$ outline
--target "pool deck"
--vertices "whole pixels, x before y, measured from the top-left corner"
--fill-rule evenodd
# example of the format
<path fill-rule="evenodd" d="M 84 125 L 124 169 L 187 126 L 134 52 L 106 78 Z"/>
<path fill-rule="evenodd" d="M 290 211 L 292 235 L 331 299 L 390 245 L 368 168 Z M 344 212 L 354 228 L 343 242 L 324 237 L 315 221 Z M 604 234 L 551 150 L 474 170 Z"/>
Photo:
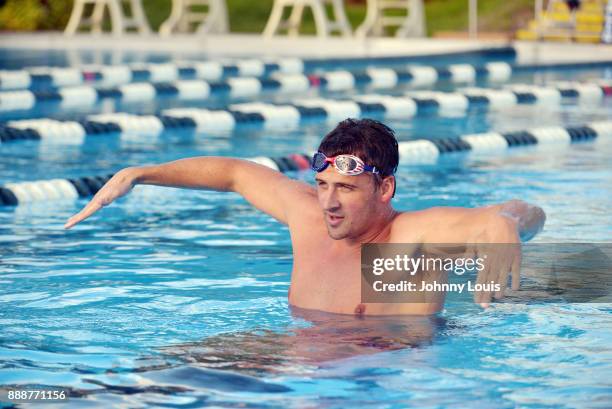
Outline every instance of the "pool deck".
<path fill-rule="evenodd" d="M 144 36 L 133 34 L 127 34 L 121 37 L 114 37 L 108 34 L 95 36 L 83 33 L 69 38 L 58 32 L 36 33 L 4 33 L 0 35 L 0 48 L 43 50 L 76 50 L 125 52 L 168 53 L 184 57 L 195 54 L 213 57 L 265 57 L 338 58 L 388 56 L 421 56 L 473 51 L 490 48 L 514 46 L 517 52 L 517 65 L 578 63 L 612 61 L 612 45 L 540 42 L 512 42 L 495 40 L 435 39 L 431 38 L 417 39 L 375 38 L 361 39 L 333 37 L 322 40 L 314 36 L 265 38 L 255 34 L 239 34 L 199 36 L 193 35 L 175 35 L 171 37 L 160 37 L 156 35 Z"/>

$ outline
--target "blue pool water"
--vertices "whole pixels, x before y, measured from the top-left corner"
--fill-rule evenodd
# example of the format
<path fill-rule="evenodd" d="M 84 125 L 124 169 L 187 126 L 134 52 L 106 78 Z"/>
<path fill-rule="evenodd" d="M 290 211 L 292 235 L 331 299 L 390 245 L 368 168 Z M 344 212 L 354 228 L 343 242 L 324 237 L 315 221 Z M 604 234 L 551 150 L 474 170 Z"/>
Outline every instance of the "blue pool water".
<path fill-rule="evenodd" d="M 287 298 L 292 260 L 288 229 L 252 208 L 236 194 L 139 186 L 129 195 L 69 232 L 61 228 L 66 219 L 86 203 L 57 201 L 0 209 L 0 385 L 52 385 L 70 388 L 73 407 L 199 407 L 344 407 L 605 408 L 612 407 L 612 304 L 499 303 L 485 311 L 470 303 L 450 300 L 441 314 L 428 318 L 355 318 L 289 308 Z M 612 206 L 612 141 L 600 138 L 594 142 L 555 148 L 517 148 L 495 156 L 449 155 L 435 165 L 400 166 L 395 207 L 403 211 L 438 206 L 480 206 L 518 198 L 542 205 L 548 216 L 546 228 L 534 241 L 542 243 L 609 242 L 612 225 L 609 210 Z M 333 124 L 310 124 L 289 132 L 245 128 L 228 135 L 203 135 L 190 132 L 167 132 L 156 138 L 93 137 L 77 147 L 28 141 L 0 145 L 0 183 L 104 174 L 127 166 L 161 162 L 194 155 L 275 156 L 312 150 Z M 557 107 L 520 106 L 501 112 L 475 111 L 460 117 L 421 116 L 409 121 L 388 121 L 401 140 L 444 137 L 476 132 L 519 130 L 548 125 L 567 126 L 612 119 L 610 97 L 601 104 L 586 106 L 569 102 Z M 525 74 L 513 81 L 530 83 L 567 78 L 603 78 L 610 74 L 604 69 Z M 165 106 L 132 107 L 132 112 L 157 111 Z M 311 182 L 312 172 L 291 173 L 292 177 Z"/>

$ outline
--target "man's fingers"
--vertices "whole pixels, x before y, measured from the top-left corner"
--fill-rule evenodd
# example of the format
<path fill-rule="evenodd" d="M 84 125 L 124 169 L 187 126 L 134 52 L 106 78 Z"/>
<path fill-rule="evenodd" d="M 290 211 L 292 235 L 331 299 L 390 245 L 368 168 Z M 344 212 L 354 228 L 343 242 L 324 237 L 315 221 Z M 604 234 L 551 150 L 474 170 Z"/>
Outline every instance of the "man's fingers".
<path fill-rule="evenodd" d="M 482 247 L 488 251 L 480 253 L 487 256 L 484 269 L 478 276 L 476 284 L 482 285 L 485 290 L 477 291 L 475 295 L 475 301 L 484 307 L 490 303 L 493 298 L 498 299 L 503 297 L 507 286 L 508 277 L 510 273 L 514 254 L 507 251 L 507 248 L 497 244 L 491 244 L 487 246 Z M 499 290 L 495 291 L 496 285 L 499 285 Z"/>
<path fill-rule="evenodd" d="M 494 289 L 496 284 L 499 284 L 504 275 L 505 270 L 509 269 L 506 259 L 505 255 L 499 250 L 499 246 L 495 245 L 496 246 L 492 246 L 491 259 L 491 265 L 485 286 L 489 289 L 486 293 L 486 297 L 484 300 L 486 303 L 490 302 L 492 298 L 498 298 Z"/>
<path fill-rule="evenodd" d="M 477 274 L 476 286 L 481 287 L 490 280 L 489 278 L 493 272 L 495 260 L 495 257 L 490 257 L 493 255 L 486 251 L 482 251 L 482 249 L 479 249 L 479 256 L 484 254 L 488 257 L 484 264 L 484 269 Z M 475 291 L 474 296 L 474 301 L 479 304 L 488 303 L 490 302 L 490 294 L 486 291 Z"/>
<path fill-rule="evenodd" d="M 494 298 L 497 299 L 504 297 L 506 288 L 507 288 L 508 278 L 510 274 L 511 268 L 512 259 L 508 257 L 509 258 L 505 258 L 504 262 L 501 266 L 500 274 L 496 283 L 499 285 L 499 290 L 495 292 Z"/>
<path fill-rule="evenodd" d="M 118 198 L 123 196 L 129 192 L 134 185 L 134 180 L 130 175 L 130 171 L 125 169 L 118 172 L 100 189 L 98 191 L 90 202 L 78 213 L 69 218 L 64 226 L 67 230 L 80 222 L 86 219 L 102 208 L 110 204 Z"/>
<path fill-rule="evenodd" d="M 69 229 L 78 223 L 89 217 L 94 213 L 101 209 L 103 206 L 99 201 L 94 198 L 78 213 L 69 218 L 64 227 L 65 229 Z"/>
<path fill-rule="evenodd" d="M 520 286 L 520 271 L 522 256 L 520 246 L 515 253 L 512 265 L 512 290 L 517 291 Z"/>
<path fill-rule="evenodd" d="M 504 247 L 500 247 L 501 254 L 500 255 L 502 260 L 499 267 L 499 275 L 496 284 L 500 285 L 499 286 L 499 290 L 495 292 L 494 298 L 497 299 L 504 297 L 506 288 L 507 288 L 508 278 L 511 272 L 514 258 L 515 256 L 513 248 L 507 249 L 504 244 Z"/>

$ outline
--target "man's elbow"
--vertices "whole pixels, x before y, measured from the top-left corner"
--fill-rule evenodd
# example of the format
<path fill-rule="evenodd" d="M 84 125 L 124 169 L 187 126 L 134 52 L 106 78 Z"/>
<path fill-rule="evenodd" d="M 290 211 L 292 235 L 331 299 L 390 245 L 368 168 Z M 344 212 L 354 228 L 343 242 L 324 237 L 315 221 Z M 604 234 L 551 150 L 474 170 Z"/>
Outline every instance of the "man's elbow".
<path fill-rule="evenodd" d="M 244 191 L 254 184 L 253 180 L 257 179 L 258 171 L 264 166 L 246 159 L 231 158 L 227 171 L 229 182 L 227 190 L 235 192 L 244 196 Z"/>
<path fill-rule="evenodd" d="M 535 219 L 537 220 L 538 224 L 538 232 L 542 230 L 545 224 L 546 220 L 546 214 L 542 208 L 534 205 L 533 210 Z"/>
<path fill-rule="evenodd" d="M 517 199 L 513 199 L 503 204 L 500 210 L 500 214 L 516 221 L 518 226 L 521 241 L 527 241 L 531 239 L 543 229 L 546 219 L 546 215 L 543 209 L 536 205 Z"/>

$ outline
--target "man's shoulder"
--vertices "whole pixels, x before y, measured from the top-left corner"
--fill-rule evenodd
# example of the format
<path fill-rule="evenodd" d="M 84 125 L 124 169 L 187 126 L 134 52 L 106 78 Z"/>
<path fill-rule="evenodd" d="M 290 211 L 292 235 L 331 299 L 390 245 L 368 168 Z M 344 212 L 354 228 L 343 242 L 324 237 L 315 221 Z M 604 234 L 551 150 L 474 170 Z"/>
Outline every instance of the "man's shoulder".
<path fill-rule="evenodd" d="M 311 208 L 318 203 L 317 195 L 315 187 L 305 182 L 297 180 L 292 179 L 287 182 L 288 184 L 288 189 L 283 193 L 288 194 L 289 198 L 292 202 L 293 207 L 300 207 Z"/>
<path fill-rule="evenodd" d="M 498 206 L 487 206 L 478 208 L 448 207 L 434 207 L 422 210 L 402 213 L 394 220 L 392 228 L 392 240 L 396 242 L 410 242 L 416 239 L 420 242 L 445 243 L 460 241 L 469 236 L 473 236 L 476 232 L 482 230 L 483 225 L 489 223 L 498 211 Z"/>
<path fill-rule="evenodd" d="M 291 180 L 290 193 L 288 206 L 290 207 L 290 224 L 295 224 L 297 221 L 298 224 L 306 223 L 314 219 L 319 218 L 322 220 L 322 213 L 319 207 L 316 189 L 310 184 L 301 181 Z"/>
<path fill-rule="evenodd" d="M 390 239 L 391 242 L 415 242 L 421 240 L 424 227 L 426 224 L 426 220 L 430 218 L 430 209 L 424 209 L 422 210 L 401 212 L 395 217 L 392 223 Z"/>
<path fill-rule="evenodd" d="M 282 200 L 286 202 L 289 209 L 292 210 L 313 207 L 318 201 L 315 187 L 303 181 L 290 178 L 285 178 L 282 183 L 282 187 L 276 192 L 278 196 L 275 200 Z"/>
<path fill-rule="evenodd" d="M 432 232 L 436 232 L 449 229 L 461 220 L 471 211 L 471 209 L 452 207 L 446 207 L 440 206 L 419 210 L 402 212 L 394 219 L 391 232 L 392 240 L 396 242 L 421 241 L 426 241 L 430 237 Z M 439 236 L 439 233 L 433 236 Z"/>
<path fill-rule="evenodd" d="M 393 221 L 393 225 L 396 226 L 406 227 L 406 225 L 414 225 L 414 223 L 424 223 L 436 217 L 444 217 L 444 208 L 440 207 L 433 207 L 431 208 L 423 209 L 419 210 L 409 211 L 400 212 L 397 217 Z"/>
<path fill-rule="evenodd" d="M 420 222 L 420 223 L 441 220 L 455 220 L 464 216 L 468 216 L 472 213 L 475 213 L 486 208 L 469 208 L 445 206 L 437 206 L 419 210 L 402 212 L 395 218 L 394 223 L 402 224 Z"/>

